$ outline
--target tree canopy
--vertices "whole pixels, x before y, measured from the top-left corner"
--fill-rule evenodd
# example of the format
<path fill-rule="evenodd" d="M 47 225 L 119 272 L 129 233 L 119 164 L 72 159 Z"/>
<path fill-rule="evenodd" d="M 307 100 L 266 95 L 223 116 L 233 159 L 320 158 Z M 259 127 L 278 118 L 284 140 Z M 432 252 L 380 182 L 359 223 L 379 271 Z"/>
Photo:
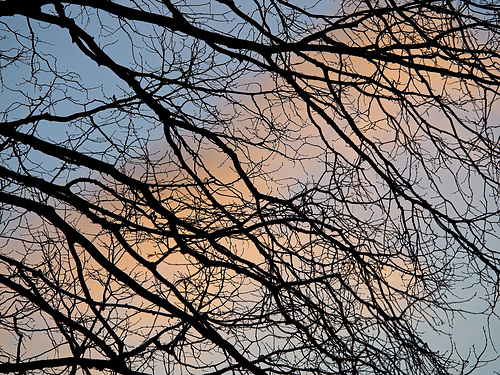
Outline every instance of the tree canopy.
<path fill-rule="evenodd" d="M 310 2 L 295 0 L 122 0 L 32 1 L 0 0 L 0 373 L 51 374 L 479 374 L 483 366 L 498 363 L 493 330 L 498 323 L 500 260 L 500 115 L 498 99 L 500 80 L 500 5 L 491 0 L 347 0 Z M 457 343 L 456 324 L 461 318 L 476 322 L 479 340 L 464 350 Z"/>

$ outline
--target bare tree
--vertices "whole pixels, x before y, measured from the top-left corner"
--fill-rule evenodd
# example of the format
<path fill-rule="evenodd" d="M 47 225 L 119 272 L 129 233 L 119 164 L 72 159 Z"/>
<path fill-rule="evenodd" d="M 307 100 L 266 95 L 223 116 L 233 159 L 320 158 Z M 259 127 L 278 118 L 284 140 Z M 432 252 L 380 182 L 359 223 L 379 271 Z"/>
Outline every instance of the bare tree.
<path fill-rule="evenodd" d="M 492 1 L 362 0 L 311 2 L 276 0 L 185 0 L 33 1 L 5 0 L 0 2 L 1 74 L 0 174 L 1 234 L 0 267 L 0 373 L 241 374 L 475 374 L 497 359 L 490 324 L 497 322 L 500 266 L 499 213 L 500 183 L 499 72 L 500 8 Z M 453 327 L 458 316 L 468 318 L 474 314 L 485 320 L 483 340 L 464 354 L 455 343 Z"/>

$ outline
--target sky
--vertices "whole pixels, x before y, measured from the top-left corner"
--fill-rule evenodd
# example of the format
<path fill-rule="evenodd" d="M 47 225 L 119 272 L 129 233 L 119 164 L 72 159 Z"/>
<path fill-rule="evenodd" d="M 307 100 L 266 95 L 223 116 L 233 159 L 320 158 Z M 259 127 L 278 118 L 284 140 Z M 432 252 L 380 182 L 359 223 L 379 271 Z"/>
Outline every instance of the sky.
<path fill-rule="evenodd" d="M 70 113 L 76 106 L 71 101 L 98 99 L 102 95 L 109 98 L 115 95 L 119 99 L 126 88 L 105 67 L 99 67 L 81 55 L 69 38 L 58 31 L 56 27 L 45 28 L 32 24 L 31 26 L 39 36 L 44 50 L 57 57 L 56 63 L 60 71 L 74 71 L 79 73 L 75 78 L 74 89 L 66 92 L 57 91 L 51 94 L 53 100 L 64 99 L 57 107 L 59 113 Z M 493 316 L 489 322 L 485 322 L 485 316 L 480 313 L 483 308 L 480 303 L 480 294 L 472 299 L 478 312 L 477 316 L 468 315 L 463 317 L 457 315 L 453 321 L 453 328 L 447 328 L 447 323 L 443 321 L 443 330 L 451 332 L 456 342 L 456 351 L 465 357 L 471 345 L 477 345 L 476 350 L 480 349 L 484 338 L 484 327 L 489 325 L 491 332 L 487 332 L 488 340 L 500 337 L 500 324 L 498 318 Z M 43 95 L 44 89 L 37 92 L 28 88 L 29 84 L 22 86 L 16 86 L 20 77 L 31 74 L 20 66 L 13 65 L 3 69 L 2 78 L 4 85 L 21 92 L 3 91 L 0 108 L 2 112 L 17 100 L 23 101 L 23 95 Z M 138 62 L 154 65 L 157 61 L 148 60 L 149 53 L 134 51 L 135 63 L 132 62 L 128 39 L 123 34 L 117 33 L 106 38 L 110 43 L 106 50 L 118 60 L 131 65 Z M 311 179 L 317 179 L 315 169 L 322 170 L 322 163 L 314 159 L 307 161 L 302 165 L 287 164 L 283 161 L 280 168 L 276 168 L 274 158 L 265 163 L 270 170 L 277 169 L 276 177 L 283 179 L 301 179 L 307 171 Z M 42 123 L 39 129 L 40 134 L 55 142 L 64 140 L 72 130 L 66 129 L 66 124 Z M 229 178 L 231 172 L 226 162 L 216 157 L 217 151 L 208 151 L 204 157 L 208 167 L 221 173 L 226 173 L 225 177 Z M 18 17 L 5 21 L 9 27 L 17 27 L 28 33 L 28 26 L 25 19 Z M 445 336 L 439 337 L 427 331 L 424 335 L 435 348 L 438 341 L 444 347 L 449 347 Z M 245 80 L 254 81 L 264 87 L 272 87 L 273 83 L 268 77 L 244 77 Z M 89 97 L 82 98 L 78 90 L 78 81 L 84 82 L 86 86 L 95 86 L 94 90 L 89 91 Z M 126 131 L 114 123 L 115 118 L 109 117 L 109 129 L 113 129 L 117 138 L 121 131 L 125 135 Z M 465 290 L 457 289 L 455 293 L 473 296 L 484 291 L 473 287 Z M 496 368 L 495 363 L 477 371 L 474 374 L 482 375 L 491 374 Z M 141 125 L 141 119 L 134 118 L 135 129 L 145 129 L 150 125 L 146 120 Z M 0 50 L 8 49 L 12 40 L 0 40 Z M 20 108 L 10 112 L 9 116 L 20 116 L 27 110 Z M 300 111 L 292 116 L 299 116 L 298 125 L 307 116 Z M 51 161 L 43 160 L 44 168 L 51 170 Z M 332 4 L 326 0 L 320 9 L 328 9 Z M 102 143 L 97 143 L 93 147 L 102 152 Z M 500 348 L 500 342 L 489 342 L 493 347 Z M 152 148 L 161 149 L 161 139 Z M 153 137 L 162 137 L 158 130 L 153 133 Z M 284 116 L 270 111 L 269 116 Z M 315 147 L 311 146 L 306 152 L 314 152 Z M 182 101 L 182 96 L 173 100 L 178 103 Z M 265 161 L 267 156 L 264 152 L 260 157 Z M 471 280 L 465 280 L 463 285 L 469 285 Z M 185 108 L 189 108 L 189 103 L 184 103 Z M 250 12 L 242 6 L 242 11 Z M 486 355 L 494 355 L 492 350 Z M 90 30 L 96 25 L 90 24 Z M 43 75 L 39 75 L 39 79 L 43 80 Z M 493 120 L 500 116 L 492 116 Z M 251 158 L 257 157 L 255 152 Z M 126 163 L 126 157 L 121 162 Z M 299 138 L 304 136 L 298 133 Z M 221 102 L 214 101 L 216 105 Z M 108 152 L 120 152 L 117 150 Z"/>

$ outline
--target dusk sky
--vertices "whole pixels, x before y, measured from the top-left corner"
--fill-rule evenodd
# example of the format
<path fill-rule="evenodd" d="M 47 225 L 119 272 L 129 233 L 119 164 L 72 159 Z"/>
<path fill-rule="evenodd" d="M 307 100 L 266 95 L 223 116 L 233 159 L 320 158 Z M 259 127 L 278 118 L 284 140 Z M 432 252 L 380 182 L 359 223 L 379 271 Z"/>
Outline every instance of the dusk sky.
<path fill-rule="evenodd" d="M 500 324 L 498 310 L 500 263 L 500 107 L 497 99 L 500 85 L 500 6 L 491 2 L 344 1 L 218 0 L 65 1 L 61 2 L 0 0 L 0 373 L 138 374 L 499 374 Z"/>

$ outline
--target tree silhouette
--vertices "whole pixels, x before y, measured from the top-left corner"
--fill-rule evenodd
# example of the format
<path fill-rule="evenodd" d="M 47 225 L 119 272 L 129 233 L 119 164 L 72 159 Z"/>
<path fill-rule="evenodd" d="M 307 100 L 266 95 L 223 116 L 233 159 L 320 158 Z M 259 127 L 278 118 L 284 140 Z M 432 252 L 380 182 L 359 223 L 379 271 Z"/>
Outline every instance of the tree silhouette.
<path fill-rule="evenodd" d="M 490 325 L 496 323 L 499 276 L 500 127 L 498 118 L 500 9 L 494 1 L 376 1 L 308 2 L 277 0 L 14 1 L 0 1 L 1 49 L 0 200 L 1 204 L 0 297 L 0 373 L 247 374 L 468 374 L 497 359 Z M 482 341 L 465 352 L 458 349 L 453 328 L 458 316 L 486 318 Z"/>

